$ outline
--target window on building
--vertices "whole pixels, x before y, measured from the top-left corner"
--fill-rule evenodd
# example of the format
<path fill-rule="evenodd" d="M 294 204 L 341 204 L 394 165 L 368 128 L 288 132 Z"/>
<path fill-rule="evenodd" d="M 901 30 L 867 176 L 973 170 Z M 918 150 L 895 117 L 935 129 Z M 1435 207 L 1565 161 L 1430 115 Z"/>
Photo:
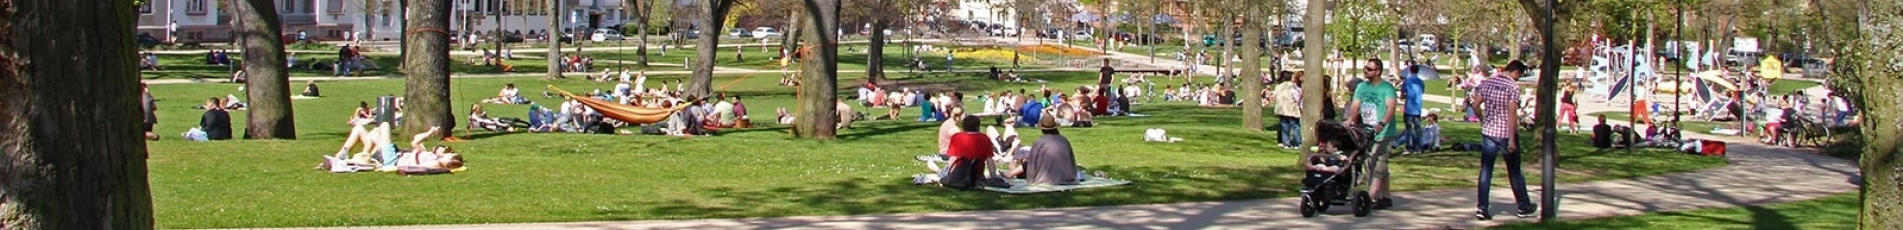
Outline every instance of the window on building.
<path fill-rule="evenodd" d="M 302 5 L 303 9 L 303 13 L 310 14 L 314 13 L 315 4 L 315 0 L 303 0 Z"/>
<path fill-rule="evenodd" d="M 326 0 L 327 13 L 335 15 L 340 14 L 345 14 L 344 5 L 345 0 Z"/>
<path fill-rule="evenodd" d="M 207 3 L 205 0 L 186 0 L 185 3 L 186 13 L 189 15 L 202 15 L 206 13 Z"/>
<path fill-rule="evenodd" d="M 385 27 L 394 27 L 392 18 L 391 14 L 396 10 L 393 11 L 394 3 L 390 2 L 383 2 L 382 10 L 381 15 L 382 22 L 381 24 Z"/>
<path fill-rule="evenodd" d="M 286 14 L 295 12 L 296 4 L 295 0 L 284 0 L 285 1 L 276 2 L 281 6 L 280 13 L 284 13 Z"/>
<path fill-rule="evenodd" d="M 138 10 L 142 14 L 149 14 L 153 13 L 153 1 L 149 0 L 145 1 L 144 2 L 144 3 L 140 5 Z"/>

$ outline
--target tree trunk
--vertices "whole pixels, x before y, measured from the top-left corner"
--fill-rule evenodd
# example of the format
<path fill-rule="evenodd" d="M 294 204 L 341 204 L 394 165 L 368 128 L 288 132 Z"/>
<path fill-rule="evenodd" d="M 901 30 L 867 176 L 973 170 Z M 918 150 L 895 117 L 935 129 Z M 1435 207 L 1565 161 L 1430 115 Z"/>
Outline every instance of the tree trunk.
<path fill-rule="evenodd" d="M 1558 39 L 1557 35 L 1566 33 L 1568 28 L 1559 26 L 1560 22 L 1566 22 L 1571 20 L 1569 5 L 1578 2 L 1559 3 L 1555 0 L 1548 0 L 1555 5 L 1545 5 L 1532 0 L 1519 0 L 1520 5 L 1530 18 L 1534 19 L 1538 25 L 1536 29 L 1541 36 L 1540 69 L 1536 93 L 1537 107 L 1535 113 L 1539 148 L 1541 154 L 1542 172 L 1541 186 L 1545 188 L 1555 188 L 1555 171 L 1558 167 L 1556 135 L 1557 94 L 1561 61 L 1559 46 L 1567 42 Z M 1540 217 L 1542 222 L 1556 221 L 1559 208 L 1557 189 L 1540 190 L 1541 204 Z"/>
<path fill-rule="evenodd" d="M 649 30 L 649 22 L 652 11 L 653 4 L 651 2 L 647 4 L 642 4 L 643 0 L 633 0 L 634 9 L 639 13 L 636 14 L 637 18 L 639 38 L 639 44 L 636 51 L 636 65 L 642 67 L 649 67 L 649 59 L 647 51 Z"/>
<path fill-rule="evenodd" d="M 696 47 L 697 53 L 693 67 L 693 75 L 690 80 L 688 88 L 685 90 L 685 94 L 703 98 L 712 94 L 712 77 L 718 53 L 719 38 L 728 13 L 736 0 L 703 0 L 707 11 L 705 22 L 702 26 L 702 34 Z"/>
<path fill-rule="evenodd" d="M 875 84 L 884 81 L 884 57 L 883 52 L 886 36 L 883 32 L 888 26 L 889 21 L 883 16 L 875 15 L 872 24 L 871 30 L 868 34 L 870 39 L 867 51 L 867 65 L 866 73 L 867 81 Z M 881 3 L 890 4 L 890 1 L 881 1 Z M 878 6 L 883 8 L 889 6 Z"/>
<path fill-rule="evenodd" d="M 237 30 L 239 38 L 243 40 L 243 72 L 247 75 L 246 92 L 249 102 L 244 138 L 267 139 L 296 139 L 295 121 L 289 93 L 288 74 L 286 70 L 284 46 L 279 38 L 282 30 L 273 0 L 246 0 L 232 4 L 239 8 L 236 18 L 241 21 Z"/>
<path fill-rule="evenodd" d="M 446 0 L 410 0 L 411 6 L 416 12 L 405 22 L 412 30 L 403 34 L 403 38 L 412 44 L 405 49 L 405 53 L 413 53 L 403 60 L 406 79 L 406 98 L 402 108 L 405 115 L 403 121 L 403 133 L 408 134 L 422 133 L 433 127 L 442 129 L 438 135 L 430 138 L 440 138 L 454 129 L 455 117 L 451 111 L 449 44 L 446 30 L 449 26 L 448 14 L 450 2 Z"/>
<path fill-rule="evenodd" d="M 1256 15 L 1259 10 L 1260 3 L 1245 3 L 1245 8 L 1250 9 L 1245 17 L 1242 32 L 1243 46 L 1241 56 L 1244 57 L 1242 64 L 1241 75 L 1236 79 L 1241 87 L 1243 115 L 1243 127 L 1251 131 L 1263 132 L 1262 100 L 1261 91 L 1264 86 L 1259 77 L 1261 73 L 1261 57 L 1262 50 L 1260 25 L 1262 21 Z"/>
<path fill-rule="evenodd" d="M 801 56 L 810 57 L 812 61 L 803 62 L 801 91 L 799 97 L 799 106 L 804 109 L 796 117 L 795 135 L 803 137 L 817 139 L 830 139 L 835 138 L 838 120 L 836 105 L 838 101 L 836 90 L 837 70 L 837 47 L 832 45 L 822 45 L 809 50 Z M 803 33 L 801 37 L 807 44 L 837 44 L 836 33 L 824 33 L 839 27 L 838 18 L 841 0 L 803 0 L 808 18 L 803 27 L 810 33 Z"/>
<path fill-rule="evenodd" d="M 784 30 L 781 39 L 781 47 L 790 59 L 793 53 L 802 51 L 799 42 L 802 37 L 801 31 L 803 31 L 801 22 L 806 16 L 801 9 L 790 9 L 786 18 L 787 24 L 783 26 Z M 793 61 L 801 61 L 798 58 Z"/>
<path fill-rule="evenodd" d="M 1903 73 L 1894 67 L 1903 62 L 1903 47 L 1894 42 L 1903 37 L 1903 32 L 1895 29 L 1903 25 L 1903 16 L 1892 14 L 1899 5 L 1893 1 L 1865 1 L 1860 9 L 1859 38 L 1850 39 L 1853 43 L 1847 53 L 1851 55 L 1849 65 L 1839 65 L 1839 73 L 1853 81 L 1859 81 L 1846 88 L 1856 87 L 1861 89 L 1849 90 L 1863 117 L 1861 126 L 1864 144 L 1859 164 L 1864 178 L 1862 211 L 1859 220 L 1859 229 L 1903 229 L 1903 193 L 1899 193 L 1899 188 L 1903 186 L 1903 175 L 1897 171 L 1903 167 L 1903 159 L 1898 156 L 1903 150 L 1903 120 L 1903 110 L 1897 106 L 1903 103 L 1903 99 L 1896 96 L 1903 93 L 1903 81 L 1896 78 Z"/>
<path fill-rule="evenodd" d="M 1234 23 L 1238 17 L 1232 14 L 1226 13 L 1219 24 L 1223 29 L 1219 38 L 1224 40 L 1224 48 L 1221 54 L 1217 57 L 1211 59 L 1212 63 L 1216 63 L 1217 70 L 1216 79 L 1220 80 L 1227 76 L 1227 73 L 1234 67 L 1230 60 L 1230 55 L 1234 53 L 1234 50 L 1237 45 L 1233 38 L 1236 29 Z"/>
<path fill-rule="evenodd" d="M 0 229 L 154 229 L 153 209 L 147 174 L 147 143 L 142 140 L 138 64 L 132 29 L 136 19 L 132 5 L 121 2 L 106 4 L 87 1 L 26 1 L 0 0 L 0 131 L 0 166 Z"/>
<path fill-rule="evenodd" d="M 561 63 L 561 28 L 562 30 L 561 22 L 564 13 L 561 9 L 562 0 L 546 0 L 549 2 L 548 7 L 549 14 L 548 35 L 550 39 L 546 39 L 549 43 L 546 56 L 549 64 L 546 73 L 545 79 L 551 79 L 562 78 L 562 73 L 564 69 Z M 572 31 L 571 33 L 575 35 L 573 39 L 577 40 L 581 39 L 581 31 Z"/>
<path fill-rule="evenodd" d="M 1321 7 L 1327 4 L 1327 0 L 1307 0 L 1307 4 L 1304 21 L 1304 38 L 1314 38 L 1303 46 L 1303 58 L 1305 73 L 1301 84 L 1302 98 L 1302 115 L 1300 122 L 1302 139 L 1298 161 L 1298 167 L 1305 167 L 1309 162 L 1307 156 L 1315 145 L 1318 136 L 1314 129 L 1319 123 L 1323 115 L 1323 108 L 1330 105 L 1325 105 L 1323 100 L 1326 96 L 1323 91 L 1324 79 L 1323 75 L 1326 70 L 1323 65 L 1325 48 L 1330 43 L 1324 34 L 1325 17 L 1326 11 Z"/>

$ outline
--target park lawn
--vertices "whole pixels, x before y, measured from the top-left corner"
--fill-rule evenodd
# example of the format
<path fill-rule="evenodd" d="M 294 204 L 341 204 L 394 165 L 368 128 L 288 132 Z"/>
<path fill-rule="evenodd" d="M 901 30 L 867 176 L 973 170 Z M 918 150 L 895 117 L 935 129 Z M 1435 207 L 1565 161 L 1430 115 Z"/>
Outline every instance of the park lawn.
<path fill-rule="evenodd" d="M 435 144 L 452 146 L 468 157 L 470 171 L 439 176 L 404 176 L 382 173 L 333 174 L 312 170 L 322 155 L 334 153 L 350 129 L 343 124 L 357 103 L 381 95 L 401 94 L 401 79 L 319 82 L 327 97 L 294 101 L 300 140 L 247 140 L 198 143 L 180 141 L 176 134 L 194 125 L 199 112 L 189 108 L 203 98 L 235 93 L 233 84 L 169 84 L 150 87 L 160 101 L 158 132 L 167 139 L 151 142 L 150 175 L 159 228 L 237 228 L 676 219 L 901 213 L 1017 209 L 1296 197 L 1301 171 L 1293 166 L 1297 153 L 1274 147 L 1271 134 L 1236 128 L 1241 118 L 1238 109 L 1205 109 L 1178 101 L 1140 104 L 1134 109 L 1151 117 L 1102 117 L 1098 128 L 1063 130 L 1076 147 L 1078 162 L 1090 170 L 1137 182 L 1129 186 L 1062 193 L 1018 196 L 910 185 L 910 175 L 926 172 L 912 157 L 933 151 L 937 124 L 902 121 L 865 121 L 841 132 L 836 140 L 817 141 L 790 138 L 786 127 L 768 124 L 756 129 L 728 131 L 715 136 L 688 138 L 607 135 L 468 132 L 471 141 Z M 1703 169 L 1724 165 L 1726 160 L 1660 151 L 1597 151 L 1585 146 L 1585 136 L 1563 136 L 1561 144 L 1562 182 L 1615 179 Z M 1472 187 L 1476 152 L 1442 152 L 1396 158 L 1396 191 Z M 471 103 L 491 95 L 504 83 L 514 83 L 541 106 L 556 106 L 560 100 L 540 97 L 542 85 L 550 84 L 575 92 L 609 89 L 612 85 L 574 80 L 545 80 L 538 78 L 455 78 L 451 106 L 460 126 Z M 774 85 L 776 78 L 721 74 L 713 81 L 727 93 L 743 96 L 756 122 L 769 123 L 773 108 L 793 108 L 792 88 Z M 903 88 L 956 89 L 975 94 L 987 90 L 1037 89 L 1038 85 L 986 81 L 974 75 L 894 77 Z M 1050 80 L 1057 89 L 1095 80 L 1092 72 L 1027 73 L 1027 77 Z M 1144 129 L 1160 127 L 1187 141 L 1169 144 L 1138 142 Z M 1447 134 L 1456 141 L 1476 141 L 1477 126 L 1448 122 Z M 492 117 L 521 117 L 526 105 L 485 105 Z M 234 130 L 242 133 L 245 111 L 234 111 Z M 649 83 L 685 78 L 679 75 L 655 75 Z M 1021 129 L 1025 142 L 1037 140 L 1037 130 Z M 915 119 L 918 110 L 908 107 L 905 117 Z M 840 82 L 854 82 L 860 75 L 846 75 Z M 883 110 L 855 109 L 876 115 Z"/>
<path fill-rule="evenodd" d="M 1782 95 L 1795 92 L 1801 92 L 1802 90 L 1821 85 L 1820 83 L 1800 80 L 1778 80 L 1780 81 L 1773 82 L 1769 88 L 1767 93 L 1774 95 Z"/>
<path fill-rule="evenodd" d="M 227 79 L 235 69 L 231 66 L 205 64 L 204 54 L 159 54 L 162 71 L 142 70 L 141 79 Z M 299 52 L 295 54 L 299 67 L 289 69 L 290 77 L 308 77 L 335 76 L 331 70 L 320 70 L 309 68 L 312 62 L 331 63 L 337 61 L 336 54 L 329 52 L 321 53 Z M 402 60 L 395 54 L 368 54 L 367 59 L 375 63 L 377 67 L 364 72 L 364 76 L 381 76 L 397 74 L 396 68 Z M 467 65 L 466 61 L 475 56 L 469 55 L 451 55 L 451 72 L 458 74 L 499 74 L 504 73 L 500 67 L 491 66 Z M 522 57 L 518 52 L 518 58 L 504 61 L 514 66 L 513 73 L 541 73 L 547 70 L 547 59 Z M 653 65 L 646 67 L 639 67 L 630 62 L 598 61 L 594 64 L 597 69 L 608 68 L 622 68 L 643 69 L 651 71 L 678 71 L 686 69 L 676 66 L 665 66 Z M 233 54 L 234 62 L 242 61 L 238 54 Z"/>
<path fill-rule="evenodd" d="M 1719 208 L 1672 212 L 1649 213 L 1641 215 L 1591 219 L 1565 220 L 1552 223 L 1518 222 L 1490 228 L 1498 230 L 1529 229 L 1734 229 L 1856 229 L 1861 204 L 1859 194 L 1851 192 L 1805 201 L 1777 204 L 1755 205 L 1731 208 Z"/>

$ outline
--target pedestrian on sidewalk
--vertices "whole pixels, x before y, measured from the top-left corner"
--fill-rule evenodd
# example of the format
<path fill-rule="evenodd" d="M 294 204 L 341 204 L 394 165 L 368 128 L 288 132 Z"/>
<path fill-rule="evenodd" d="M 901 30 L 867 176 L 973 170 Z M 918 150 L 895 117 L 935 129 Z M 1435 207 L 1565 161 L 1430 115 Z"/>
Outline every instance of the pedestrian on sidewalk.
<path fill-rule="evenodd" d="M 1490 187 L 1492 183 L 1494 160 L 1504 154 L 1511 187 L 1517 205 L 1516 216 L 1523 217 L 1533 214 L 1539 208 L 1530 199 L 1526 187 L 1526 182 L 1521 165 L 1521 153 L 1516 126 L 1519 116 L 1519 93 L 1521 89 L 1516 80 L 1525 73 L 1527 66 L 1519 61 L 1511 61 L 1502 72 L 1484 80 L 1475 88 L 1476 102 L 1481 105 L 1481 121 L 1483 136 L 1481 163 L 1477 192 L 1478 198 L 1476 217 L 1481 220 L 1491 220 L 1492 214 L 1489 210 Z"/>
<path fill-rule="evenodd" d="M 1372 170 L 1369 182 L 1369 193 L 1376 202 L 1372 206 L 1376 209 L 1385 209 L 1392 205 L 1389 192 L 1389 179 L 1388 162 L 1391 157 L 1390 153 L 1394 140 L 1398 138 L 1396 125 L 1393 121 L 1395 109 L 1397 102 L 1395 93 L 1398 89 L 1383 77 L 1382 60 L 1370 58 L 1364 66 L 1364 76 L 1367 80 L 1354 85 L 1353 92 L 1348 108 L 1349 121 L 1359 123 L 1361 129 L 1374 132 L 1374 142 L 1370 145 L 1373 160 L 1368 162 Z"/>

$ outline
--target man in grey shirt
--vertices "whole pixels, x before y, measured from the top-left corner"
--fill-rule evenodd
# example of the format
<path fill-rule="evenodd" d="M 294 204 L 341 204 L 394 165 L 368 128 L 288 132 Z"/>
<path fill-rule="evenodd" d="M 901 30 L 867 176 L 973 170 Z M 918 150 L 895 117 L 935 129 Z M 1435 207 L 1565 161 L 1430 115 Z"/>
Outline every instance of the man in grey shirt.
<path fill-rule="evenodd" d="M 1045 115 L 1040 118 L 1037 126 L 1042 130 L 1043 136 L 1033 143 L 1024 163 L 1025 178 L 1032 184 L 1053 185 L 1069 185 L 1078 183 L 1078 167 L 1075 161 L 1071 145 L 1067 138 L 1061 135 L 1058 131 L 1059 126 L 1055 120 L 1055 116 Z"/>

